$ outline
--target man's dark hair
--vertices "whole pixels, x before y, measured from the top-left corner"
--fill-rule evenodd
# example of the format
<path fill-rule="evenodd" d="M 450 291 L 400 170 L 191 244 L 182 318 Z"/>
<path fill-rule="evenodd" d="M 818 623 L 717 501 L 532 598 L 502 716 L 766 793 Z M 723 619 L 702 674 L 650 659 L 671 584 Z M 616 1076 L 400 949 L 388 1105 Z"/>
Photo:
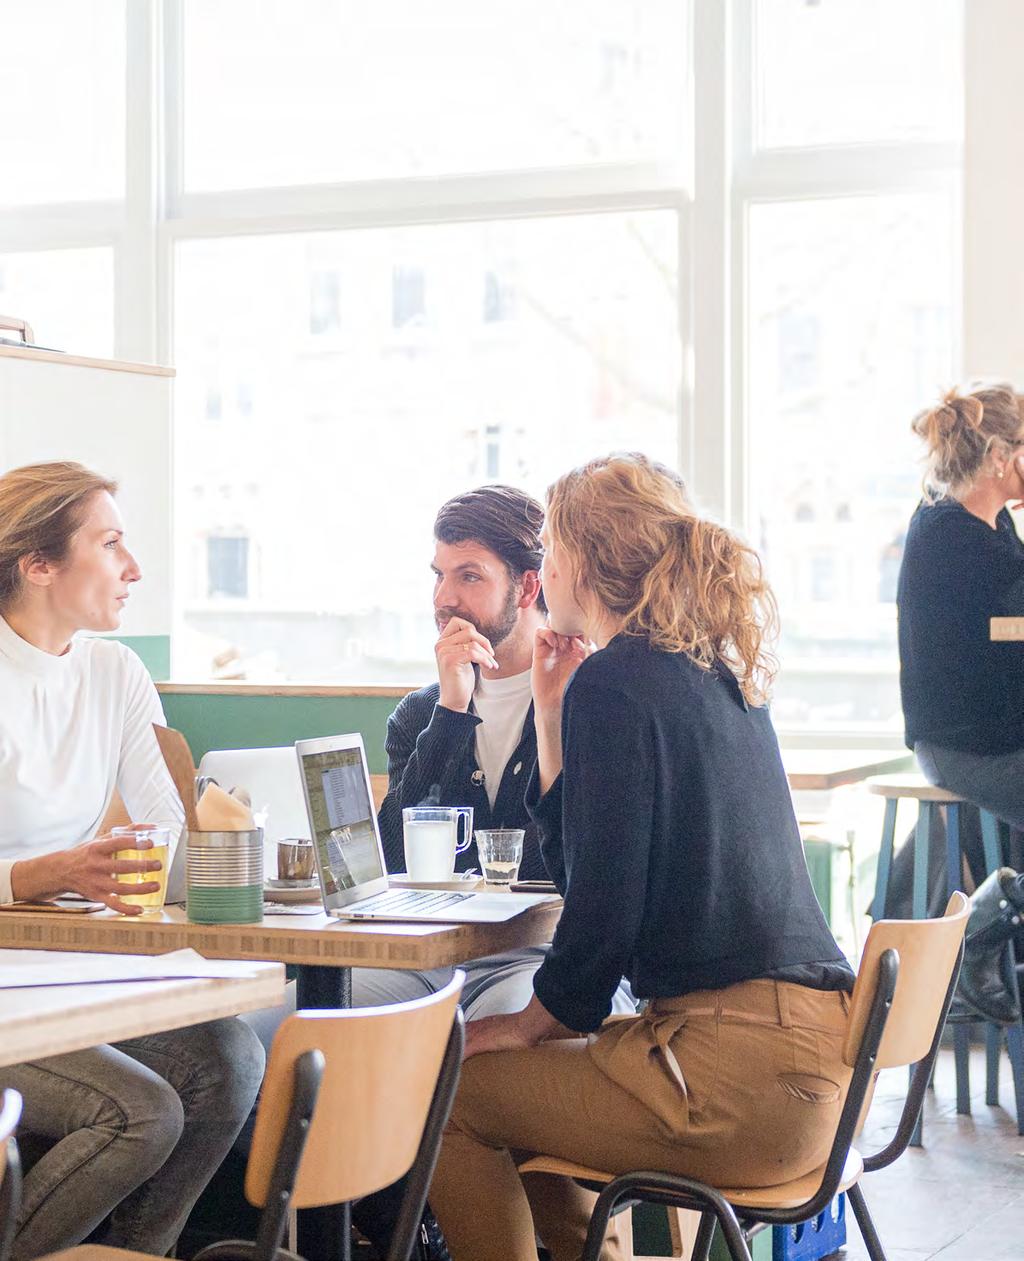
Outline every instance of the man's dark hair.
<path fill-rule="evenodd" d="M 494 484 L 483 486 L 454 497 L 440 508 L 434 524 L 434 535 L 438 541 L 447 544 L 475 541 L 492 551 L 504 562 L 512 579 L 518 582 L 526 571 L 540 569 L 542 552 L 539 535 L 545 517 L 541 505 L 523 491 L 507 485 Z M 542 591 L 536 603 L 541 610 L 546 610 Z"/>

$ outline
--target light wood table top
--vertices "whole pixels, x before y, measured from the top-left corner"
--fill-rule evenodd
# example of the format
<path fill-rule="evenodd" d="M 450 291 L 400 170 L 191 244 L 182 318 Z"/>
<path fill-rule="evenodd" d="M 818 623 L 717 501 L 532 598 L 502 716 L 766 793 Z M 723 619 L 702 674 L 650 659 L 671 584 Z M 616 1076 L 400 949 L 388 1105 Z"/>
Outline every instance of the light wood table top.
<path fill-rule="evenodd" d="M 46 950 L 144 954 L 149 955 L 189 947 L 208 958 L 270 960 L 288 964 L 339 967 L 374 967 L 425 970 L 459 963 L 508 950 L 550 942 L 563 904 L 556 898 L 505 922 L 461 924 L 361 922 L 341 921 L 323 914 L 304 916 L 269 915 L 256 925 L 204 925 L 188 923 L 184 908 L 170 907 L 159 916 L 129 917 L 106 911 L 89 914 L 61 914 L 0 911 L 0 948 L 33 948 Z"/>
<path fill-rule="evenodd" d="M 782 756 L 790 787 L 794 791 L 827 791 L 840 787 L 861 782 L 873 776 L 900 772 L 913 767 L 913 754 L 906 750 L 861 750 L 782 749 Z"/>
<path fill-rule="evenodd" d="M 278 1005 L 284 1001 L 285 971 L 279 963 L 260 963 L 253 966 L 258 975 L 250 978 L 160 980 L 45 986 L 0 990 L 3 1015 L 3 1036 L 0 1040 L 0 1066 L 77 1050 Z M 45 951 L 28 952 L 53 959 Z"/>

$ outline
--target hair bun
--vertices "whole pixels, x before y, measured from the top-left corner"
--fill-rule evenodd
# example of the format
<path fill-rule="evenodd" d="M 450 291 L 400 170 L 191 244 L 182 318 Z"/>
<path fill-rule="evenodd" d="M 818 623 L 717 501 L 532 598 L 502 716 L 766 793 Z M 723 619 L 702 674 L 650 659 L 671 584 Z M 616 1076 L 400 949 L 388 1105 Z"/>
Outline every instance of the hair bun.
<path fill-rule="evenodd" d="M 960 395 L 954 387 L 944 395 L 943 402 L 930 413 L 931 427 L 944 437 L 954 437 L 965 430 L 980 432 L 984 416 L 984 403 L 977 397 Z"/>
<path fill-rule="evenodd" d="M 956 388 L 948 390 L 939 405 L 920 413 L 913 422 L 913 430 L 923 441 L 927 449 L 928 467 L 925 482 L 926 493 L 944 493 L 949 486 L 963 486 L 972 482 L 982 471 L 993 442 L 1012 444 L 1018 441 L 1021 433 L 1021 414 L 1016 395 L 1011 386 L 1004 384 L 978 385 L 962 395 Z"/>

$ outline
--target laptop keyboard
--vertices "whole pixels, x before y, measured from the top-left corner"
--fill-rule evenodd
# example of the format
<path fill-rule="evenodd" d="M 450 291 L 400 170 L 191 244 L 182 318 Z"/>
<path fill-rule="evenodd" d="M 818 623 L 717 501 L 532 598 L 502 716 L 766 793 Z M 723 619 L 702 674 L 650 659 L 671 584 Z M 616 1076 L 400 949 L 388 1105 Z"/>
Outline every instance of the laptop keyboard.
<path fill-rule="evenodd" d="M 430 912 L 455 906 L 469 898 L 473 894 L 444 891 L 430 891 L 400 890 L 396 889 L 359 901 L 344 909 L 350 912 L 400 914 Z"/>

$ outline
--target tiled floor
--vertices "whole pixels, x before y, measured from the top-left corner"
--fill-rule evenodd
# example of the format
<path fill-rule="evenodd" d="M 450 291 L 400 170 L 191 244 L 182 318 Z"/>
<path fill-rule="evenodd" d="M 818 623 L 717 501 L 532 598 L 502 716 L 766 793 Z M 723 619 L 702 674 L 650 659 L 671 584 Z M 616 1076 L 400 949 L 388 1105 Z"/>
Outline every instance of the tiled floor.
<path fill-rule="evenodd" d="M 984 1059 L 980 1049 L 971 1054 L 972 1117 L 958 1117 L 955 1108 L 953 1053 L 943 1050 L 938 1066 L 935 1089 L 925 1101 L 924 1148 L 910 1148 L 895 1164 L 863 1179 L 864 1194 L 890 1261 L 1024 1261 L 1024 1136 L 1017 1136 L 1012 1085 L 1005 1053 L 1001 1065 L 1000 1108 L 988 1107 L 984 1101 Z M 864 1151 L 880 1149 L 892 1133 L 902 1100 L 905 1073 L 883 1075 L 861 1147 Z M 836 1254 L 837 1261 L 866 1261 L 867 1254 L 851 1212 L 846 1251 Z"/>

